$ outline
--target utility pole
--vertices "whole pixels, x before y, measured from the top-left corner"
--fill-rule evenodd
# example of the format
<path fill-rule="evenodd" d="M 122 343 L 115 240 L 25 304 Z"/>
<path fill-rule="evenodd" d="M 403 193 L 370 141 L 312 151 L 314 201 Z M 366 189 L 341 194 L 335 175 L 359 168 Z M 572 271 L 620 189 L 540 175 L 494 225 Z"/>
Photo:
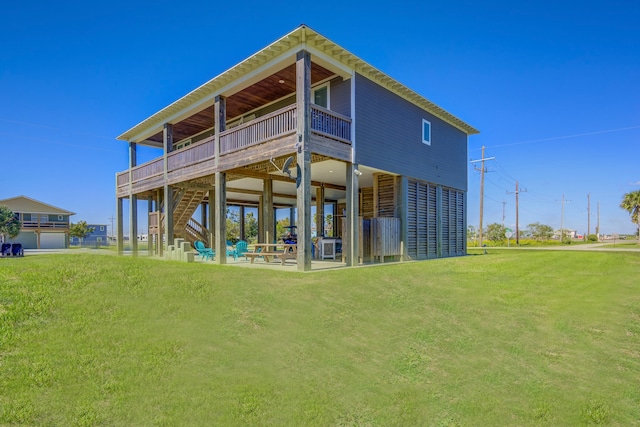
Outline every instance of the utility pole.
<path fill-rule="evenodd" d="M 564 209 L 565 203 L 569 203 L 572 201 L 568 200 L 565 200 L 565 197 L 563 193 L 562 198 L 562 203 L 561 224 L 561 245 L 564 240 Z"/>
<path fill-rule="evenodd" d="M 519 193 L 522 192 L 526 192 L 526 189 L 519 188 L 518 183 L 518 181 L 516 181 L 515 193 L 506 192 L 508 193 L 506 194 L 515 194 L 516 216 L 516 244 L 519 245 Z"/>
<path fill-rule="evenodd" d="M 483 209 L 484 187 L 484 174 L 486 171 L 484 164 L 485 161 L 495 159 L 495 157 L 485 158 L 485 146 L 482 146 L 481 149 L 482 156 L 480 160 L 472 160 L 471 163 L 481 162 L 480 173 L 481 173 L 480 194 L 480 203 L 479 226 L 479 244 L 482 248 L 483 240 Z M 478 168 L 475 169 L 478 170 Z"/>
<path fill-rule="evenodd" d="M 108 218 L 111 222 L 111 236 L 107 236 L 109 237 L 113 237 L 114 233 L 113 225 L 114 223 L 114 219 L 113 215 L 109 218 Z"/>
<path fill-rule="evenodd" d="M 519 196 L 518 181 L 516 181 L 515 193 L 516 205 L 516 245 L 519 245 Z"/>
<path fill-rule="evenodd" d="M 590 234 L 590 194 L 589 192 L 587 196 L 588 200 L 588 210 L 587 208 L 588 222 L 587 239 Z"/>
<path fill-rule="evenodd" d="M 503 204 L 502 222 L 502 226 L 504 227 L 505 221 L 505 211 L 506 201 L 503 200 L 502 204 Z"/>
<path fill-rule="evenodd" d="M 598 201 L 597 203 L 597 219 L 596 234 L 599 241 L 600 235 L 600 205 Z"/>

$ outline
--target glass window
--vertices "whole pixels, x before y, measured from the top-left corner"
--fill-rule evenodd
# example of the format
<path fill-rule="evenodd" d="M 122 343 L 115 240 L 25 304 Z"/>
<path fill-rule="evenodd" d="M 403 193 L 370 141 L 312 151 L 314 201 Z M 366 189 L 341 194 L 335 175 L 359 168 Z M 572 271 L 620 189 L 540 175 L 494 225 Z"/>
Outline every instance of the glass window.
<path fill-rule="evenodd" d="M 313 103 L 317 105 L 325 108 L 329 108 L 329 94 L 327 85 L 323 85 L 313 90 Z"/>
<path fill-rule="evenodd" d="M 427 145 L 431 145 L 431 123 L 423 118 L 422 123 L 422 142 Z"/>

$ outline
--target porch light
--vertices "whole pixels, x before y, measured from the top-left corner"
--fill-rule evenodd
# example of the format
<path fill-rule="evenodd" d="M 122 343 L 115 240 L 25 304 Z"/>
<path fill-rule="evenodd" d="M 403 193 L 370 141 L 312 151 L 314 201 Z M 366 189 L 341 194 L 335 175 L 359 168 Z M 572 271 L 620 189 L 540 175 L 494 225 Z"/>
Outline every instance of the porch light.
<path fill-rule="evenodd" d="M 280 84 L 284 84 L 285 82 L 285 80 L 281 79 L 278 81 Z"/>

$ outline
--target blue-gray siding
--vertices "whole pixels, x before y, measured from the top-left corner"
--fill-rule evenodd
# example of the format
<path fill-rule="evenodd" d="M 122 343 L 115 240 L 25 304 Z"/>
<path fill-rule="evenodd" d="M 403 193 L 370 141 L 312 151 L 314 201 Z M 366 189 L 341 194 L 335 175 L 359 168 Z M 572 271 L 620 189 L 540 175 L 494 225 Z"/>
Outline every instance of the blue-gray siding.
<path fill-rule="evenodd" d="M 337 78 L 330 81 L 330 108 L 331 110 L 348 117 L 351 117 L 351 80 L 342 80 L 341 78 Z"/>
<path fill-rule="evenodd" d="M 362 76 L 356 74 L 355 97 L 356 141 L 356 163 L 373 167 L 394 173 L 465 191 L 467 190 L 467 135 L 462 131 L 427 112 Z M 422 143 L 422 118 L 431 122 L 431 146 Z"/>

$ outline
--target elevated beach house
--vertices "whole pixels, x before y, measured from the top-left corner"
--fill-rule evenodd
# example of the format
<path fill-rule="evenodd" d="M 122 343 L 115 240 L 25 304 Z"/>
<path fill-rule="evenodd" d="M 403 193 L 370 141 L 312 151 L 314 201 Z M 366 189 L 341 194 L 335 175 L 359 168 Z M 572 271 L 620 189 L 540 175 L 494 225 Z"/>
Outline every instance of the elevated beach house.
<path fill-rule="evenodd" d="M 129 168 L 116 174 L 116 190 L 119 251 L 123 248 L 124 199 L 129 199 L 130 236 L 138 233 L 138 200 L 148 201 L 150 247 L 159 252 L 177 236 L 190 241 L 201 240 L 221 254 L 226 246 L 226 214 L 228 205 L 257 207 L 260 243 L 270 243 L 282 237 L 275 235 L 275 209 L 289 208 L 297 226 L 297 267 L 300 272 L 311 269 L 313 229 L 321 236 L 330 210 L 333 236 L 341 239 L 342 258 L 348 267 L 365 261 L 412 260 L 465 255 L 466 240 L 467 138 L 479 131 L 316 32 L 303 25 L 149 117 L 118 137 L 129 144 Z M 137 164 L 136 146 L 158 147 L 158 157 L 143 164 Z M 216 263 L 226 263 L 225 257 L 216 257 Z"/>
<path fill-rule="evenodd" d="M 6 243 L 21 243 L 25 249 L 60 249 L 69 248 L 70 217 L 76 213 L 60 208 L 59 208 L 25 196 L 19 196 L 6 199 L 0 201 L 0 206 L 6 206 L 14 213 L 21 222 L 21 227 L 19 235 L 12 239 L 8 238 Z"/>

